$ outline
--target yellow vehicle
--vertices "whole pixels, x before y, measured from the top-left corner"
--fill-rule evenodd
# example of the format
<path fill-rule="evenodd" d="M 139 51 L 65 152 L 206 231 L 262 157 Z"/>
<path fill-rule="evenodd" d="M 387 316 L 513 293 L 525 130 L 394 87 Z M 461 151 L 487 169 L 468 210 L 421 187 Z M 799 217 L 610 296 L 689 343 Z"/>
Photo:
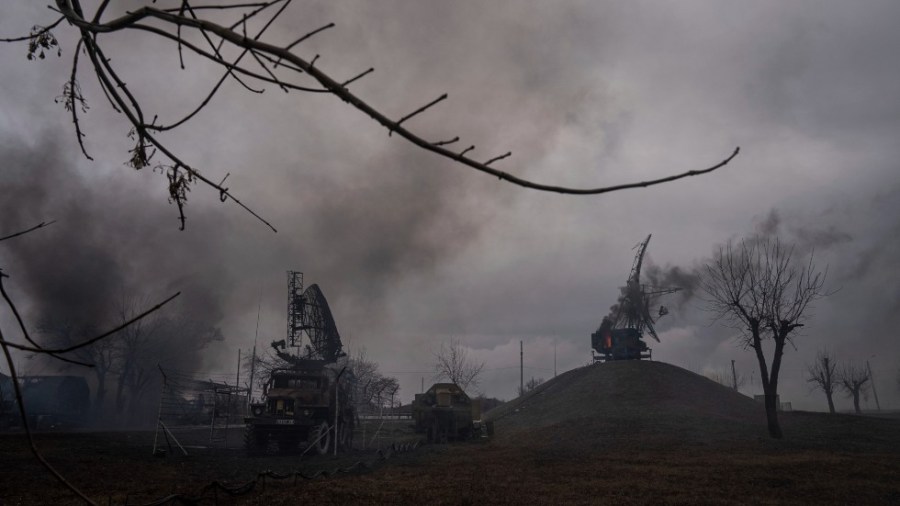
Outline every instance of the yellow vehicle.
<path fill-rule="evenodd" d="M 412 407 L 416 433 L 426 433 L 428 441 L 434 443 L 444 443 L 448 441 L 469 439 L 481 430 L 481 404 L 479 400 L 472 400 L 460 387 L 453 383 L 438 383 L 433 385 L 424 394 L 416 394 Z"/>

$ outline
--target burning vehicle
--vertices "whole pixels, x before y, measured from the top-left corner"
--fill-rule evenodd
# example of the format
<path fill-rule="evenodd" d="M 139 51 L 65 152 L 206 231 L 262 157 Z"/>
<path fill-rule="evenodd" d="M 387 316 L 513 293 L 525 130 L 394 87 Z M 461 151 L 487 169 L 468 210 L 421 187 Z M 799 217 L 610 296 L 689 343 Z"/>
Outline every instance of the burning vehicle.
<path fill-rule="evenodd" d="M 617 304 L 612 307 L 609 315 L 604 317 L 598 330 L 591 335 L 592 358 L 594 362 L 603 362 L 613 360 L 638 360 L 651 358 L 651 350 L 643 339 L 645 331 L 659 343 L 659 338 L 653 326 L 655 321 L 650 309 L 653 301 L 661 295 L 677 292 L 680 288 L 653 287 L 641 283 L 640 278 L 643 261 L 651 234 L 637 246 L 638 250 L 625 286 L 620 288 L 621 292 Z M 659 306 L 656 319 L 669 313 L 665 306 Z"/>

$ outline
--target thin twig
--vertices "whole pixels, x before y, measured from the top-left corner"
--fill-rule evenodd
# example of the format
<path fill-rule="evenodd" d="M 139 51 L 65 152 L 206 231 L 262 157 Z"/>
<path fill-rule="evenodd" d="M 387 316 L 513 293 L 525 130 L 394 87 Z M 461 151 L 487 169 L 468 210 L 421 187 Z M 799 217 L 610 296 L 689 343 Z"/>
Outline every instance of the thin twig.
<path fill-rule="evenodd" d="M 484 162 L 484 165 L 487 166 L 496 161 L 498 161 L 506 158 L 510 156 L 511 156 L 511 152 L 506 153 L 490 159 Z"/>
<path fill-rule="evenodd" d="M 289 50 L 311 37 L 327 29 L 333 28 L 336 25 L 332 22 L 319 28 L 312 31 L 304 35 L 295 41 L 285 47 L 286 50 Z"/>
<path fill-rule="evenodd" d="M 191 9 L 196 10 L 222 10 L 237 9 L 255 7 L 265 7 L 270 5 L 274 2 L 262 2 L 260 3 L 230 4 L 228 5 L 203 5 L 199 6 L 195 5 L 191 6 Z M 162 9 L 167 12 L 177 12 L 181 9 L 179 8 Z"/>
<path fill-rule="evenodd" d="M 14 303 L 7 293 L 3 283 L 3 279 L 7 275 L 0 275 L 0 293 L 12 312 L 25 339 L 36 348 L 27 351 L 34 351 L 40 353 L 46 353 L 55 358 L 62 361 L 86 367 L 93 367 L 95 365 L 59 356 L 46 350 L 32 339 Z"/>
<path fill-rule="evenodd" d="M 448 98 L 448 94 L 445 93 L 440 96 L 434 100 L 430 102 L 401 118 L 395 123 L 398 128 L 402 123 L 418 114 L 419 114 L 438 103 Z M 392 134 L 393 130 L 389 130 L 389 136 Z"/>
<path fill-rule="evenodd" d="M 137 321 L 158 310 L 166 304 L 180 295 L 180 291 L 133 318 L 104 333 L 97 336 L 65 348 L 56 348 L 52 349 L 40 347 L 34 348 L 5 341 L 5 345 L 25 351 L 29 351 L 36 352 L 53 354 L 66 353 L 91 345 L 116 333 L 127 327 Z"/>
<path fill-rule="evenodd" d="M 352 83 L 374 71 L 374 68 L 370 68 L 365 71 L 352 78 L 341 83 L 341 86 L 344 87 Z"/>
<path fill-rule="evenodd" d="M 448 140 L 439 141 L 432 143 L 432 145 L 437 146 L 442 146 L 450 144 L 452 144 L 459 141 L 461 139 L 457 136 L 453 138 Z"/>
<path fill-rule="evenodd" d="M 42 222 L 28 229 L 24 230 L 8 235 L 4 237 L 0 237 L 0 241 L 2 241 L 24 235 L 38 229 L 54 224 L 57 220 L 52 220 L 48 222 Z"/>
<path fill-rule="evenodd" d="M 77 43 L 73 58 L 73 63 L 69 83 L 69 96 L 65 99 L 70 101 L 73 122 L 76 130 L 76 137 L 80 148 L 83 154 L 88 160 L 93 161 L 93 159 L 88 153 L 84 144 L 84 135 L 81 129 L 77 111 L 79 104 L 86 109 L 83 97 L 79 97 L 80 93 L 79 86 L 77 82 L 77 74 L 79 58 L 79 53 L 82 47 L 83 42 L 80 38 Z"/>
<path fill-rule="evenodd" d="M 4 38 L 0 39 L 0 42 L 18 42 L 30 40 L 35 37 L 38 37 L 43 34 L 47 33 L 57 26 L 66 19 L 65 14 L 53 23 L 43 28 L 37 32 L 25 36 L 9 38 Z"/>
<path fill-rule="evenodd" d="M 62 476 L 43 456 L 37 448 L 30 429 L 28 423 L 24 400 L 21 393 L 21 389 L 19 385 L 17 372 L 15 368 L 9 348 L 11 343 L 6 342 L 0 328 L 0 348 L 2 348 L 10 374 L 12 384 L 16 398 L 20 418 L 32 453 L 41 464 L 45 468 L 65 486 L 88 504 L 96 506 L 97 504 Z"/>

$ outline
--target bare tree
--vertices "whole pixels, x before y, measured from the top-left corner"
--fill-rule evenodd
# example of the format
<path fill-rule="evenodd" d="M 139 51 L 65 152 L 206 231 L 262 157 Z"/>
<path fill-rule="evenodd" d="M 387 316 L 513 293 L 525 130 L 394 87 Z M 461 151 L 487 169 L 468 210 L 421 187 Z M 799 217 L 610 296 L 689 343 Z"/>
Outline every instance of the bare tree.
<path fill-rule="evenodd" d="M 147 368 L 143 367 L 149 355 L 156 355 L 150 352 L 157 334 L 160 329 L 163 320 L 155 315 L 122 330 L 117 343 L 116 364 L 117 383 L 115 405 L 117 415 L 121 417 L 125 411 L 126 403 L 126 389 L 131 405 L 135 402 L 151 376 Z M 127 321 L 135 312 L 136 300 L 123 296 L 118 311 L 118 317 L 123 321 Z"/>
<path fill-rule="evenodd" d="M 148 387 L 158 376 L 158 365 L 162 364 L 171 367 L 188 366 L 183 357 L 194 357 L 195 353 L 213 342 L 224 340 L 220 329 L 181 314 L 167 314 L 155 313 L 122 330 L 112 343 L 114 347 L 113 362 L 111 368 L 117 376 L 115 406 L 117 415 L 121 418 L 126 411 L 132 419 L 141 415 L 140 407 L 146 408 L 147 404 L 143 399 Z M 123 295 L 116 315 L 119 321 L 127 321 L 139 312 L 138 308 L 146 305 L 147 297 L 131 297 Z"/>
<path fill-rule="evenodd" d="M 97 387 L 92 405 L 92 412 L 95 419 L 100 419 L 104 414 L 106 407 L 106 397 L 108 390 L 108 381 L 114 373 L 118 350 L 116 341 L 112 339 L 99 341 L 72 351 L 72 356 L 82 363 L 90 364 Z M 85 340 L 90 336 L 97 333 L 96 328 L 91 324 L 66 320 L 59 320 L 52 317 L 48 317 L 41 321 L 38 327 L 39 332 L 51 346 L 68 347 Z"/>
<path fill-rule="evenodd" d="M 476 387 L 479 383 L 479 377 L 484 367 L 484 363 L 475 361 L 469 357 L 467 349 L 463 347 L 458 339 L 451 339 L 449 343 L 442 342 L 439 351 L 434 354 L 435 362 L 434 367 L 435 373 L 433 378 L 437 381 L 444 379 L 455 384 L 465 391 L 470 387 Z"/>
<path fill-rule="evenodd" d="M 737 391 L 746 384 L 746 379 L 741 373 L 733 373 L 725 369 L 719 369 L 705 373 L 705 376 L 709 379 L 734 390 Z"/>
<path fill-rule="evenodd" d="M 811 364 L 807 364 L 807 382 L 811 383 L 814 389 L 821 390 L 826 396 L 830 413 L 835 413 L 835 409 L 833 399 L 833 394 L 839 383 L 839 376 L 837 373 L 837 364 L 835 360 L 834 355 L 826 350 L 822 350 L 818 352 L 815 361 Z"/>
<path fill-rule="evenodd" d="M 399 390 L 399 383 L 396 378 L 385 376 L 379 372 L 379 364 L 368 358 L 366 349 L 362 347 L 357 350 L 355 355 L 348 362 L 348 368 L 355 378 L 353 397 L 359 412 L 369 411 L 379 408 Z"/>
<path fill-rule="evenodd" d="M 532 391 L 540 385 L 544 383 L 544 378 L 537 378 L 532 377 L 531 379 L 524 384 L 524 392 L 520 387 L 519 396 Z"/>
<path fill-rule="evenodd" d="M 218 182 L 163 143 L 157 135 L 182 127 L 208 105 L 229 77 L 251 92 L 261 93 L 267 84 L 285 91 L 332 94 L 386 128 L 390 136 L 394 134 L 422 149 L 516 185 L 541 191 L 587 195 L 648 186 L 711 172 L 729 163 L 739 152 L 738 148 L 723 161 L 710 167 L 645 181 L 592 188 L 572 188 L 532 182 L 495 168 L 491 165 L 510 156 L 510 152 L 476 159 L 472 155 L 476 146 L 453 150 L 448 147 L 461 139 L 457 136 L 443 140 L 428 140 L 406 127 L 408 121 L 446 99 L 446 93 L 398 118 L 381 111 L 349 90 L 351 84 L 373 72 L 372 67 L 353 76 L 337 77 L 327 74 L 316 65 L 319 55 L 311 59 L 301 58 L 294 50 L 301 42 L 334 26 L 332 22 L 299 37 L 288 45 L 276 45 L 262 39 L 266 32 L 288 7 L 290 0 L 272 0 L 253 3 L 219 3 L 196 5 L 186 0 L 173 1 L 171 9 L 157 6 L 155 0 L 132 6 L 117 17 L 106 16 L 110 0 L 98 1 L 92 12 L 85 12 L 79 0 L 55 0 L 59 18 L 45 26 L 35 25 L 29 35 L 0 40 L 7 42 L 29 42 L 28 58 L 40 60 L 50 53 L 62 54 L 61 44 L 53 32 L 65 22 L 76 30 L 71 71 L 58 98 L 72 118 L 76 136 L 84 156 L 90 160 L 79 117 L 88 110 L 79 75 L 80 54 L 86 56 L 92 72 L 112 109 L 127 117 L 129 137 L 135 142 L 127 164 L 137 169 L 149 167 L 165 175 L 170 201 L 177 205 L 182 230 L 185 224 L 184 208 L 190 188 L 199 182 L 217 191 L 223 202 L 230 199 L 273 229 L 269 223 L 236 198 L 222 179 Z M 196 106 L 184 106 L 185 115 L 165 123 L 158 115 L 146 110 L 104 50 L 107 44 L 135 32 L 148 33 L 172 42 L 178 53 L 181 67 L 185 68 L 184 50 L 222 67 L 222 74 Z M 225 56 L 231 48 L 240 54 L 232 60 Z M 234 13 L 233 22 L 222 24 L 221 19 Z"/>
<path fill-rule="evenodd" d="M 853 398 L 855 414 L 862 414 L 859 401 L 861 395 L 865 396 L 868 391 L 871 378 L 867 367 L 858 365 L 851 363 L 847 363 L 841 369 L 839 376 L 839 381 L 840 385 L 847 395 Z"/>
<path fill-rule="evenodd" d="M 768 429 L 772 438 L 782 438 L 782 433 L 777 416 L 777 394 L 779 374 L 786 345 L 791 339 L 797 329 L 803 326 L 811 303 L 826 294 L 823 290 L 825 274 L 817 270 L 811 253 L 808 262 L 801 264 L 795 261 L 792 247 L 783 245 L 778 239 L 750 238 L 736 246 L 731 243 L 719 248 L 710 261 L 705 265 L 702 286 L 707 295 L 708 308 L 714 313 L 716 319 L 725 321 L 741 332 L 740 343 L 756 353 L 765 396 Z M 764 345 L 768 340 L 773 343 L 771 362 L 766 359 Z"/>

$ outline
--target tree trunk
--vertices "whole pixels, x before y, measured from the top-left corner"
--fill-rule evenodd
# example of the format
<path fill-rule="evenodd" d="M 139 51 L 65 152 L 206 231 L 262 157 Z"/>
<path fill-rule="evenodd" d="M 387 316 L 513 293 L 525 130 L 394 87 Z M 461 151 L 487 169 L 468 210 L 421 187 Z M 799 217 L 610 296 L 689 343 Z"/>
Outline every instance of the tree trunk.
<path fill-rule="evenodd" d="M 857 414 L 862 414 L 859 403 L 860 393 L 859 389 L 855 389 L 857 390 L 853 390 L 853 396 L 855 412 Z"/>
<path fill-rule="evenodd" d="M 783 351 L 784 337 L 775 335 L 775 347 L 774 354 L 771 366 L 771 372 L 767 382 L 764 376 L 763 381 L 768 428 L 770 436 L 775 439 L 781 439 L 783 435 L 778 419 L 778 398 L 777 393 L 778 379 Z M 756 343 L 757 356 L 763 365 L 765 361 L 763 357 L 762 348 L 758 337 Z M 765 373 L 765 368 L 761 367 L 761 372 Z"/>
<path fill-rule="evenodd" d="M 835 409 L 833 399 L 833 394 L 830 392 L 826 392 L 827 399 L 830 413 L 833 414 L 835 413 Z"/>
<path fill-rule="evenodd" d="M 125 392 L 126 378 L 124 370 L 118 378 L 116 396 L 116 412 L 117 416 L 121 416 L 124 410 L 125 404 Z"/>
<path fill-rule="evenodd" d="M 765 397 L 765 404 L 767 419 L 769 433 L 772 438 L 781 439 L 783 436 L 778 419 L 778 407 L 777 394 L 773 392 L 771 393 L 768 390 L 774 390 L 770 388 L 766 390 Z"/>
<path fill-rule="evenodd" d="M 96 375 L 98 384 L 97 389 L 95 400 L 95 407 L 94 405 L 95 415 L 99 418 L 102 414 L 103 410 L 106 391 L 105 378 L 105 374 L 99 374 Z"/>

